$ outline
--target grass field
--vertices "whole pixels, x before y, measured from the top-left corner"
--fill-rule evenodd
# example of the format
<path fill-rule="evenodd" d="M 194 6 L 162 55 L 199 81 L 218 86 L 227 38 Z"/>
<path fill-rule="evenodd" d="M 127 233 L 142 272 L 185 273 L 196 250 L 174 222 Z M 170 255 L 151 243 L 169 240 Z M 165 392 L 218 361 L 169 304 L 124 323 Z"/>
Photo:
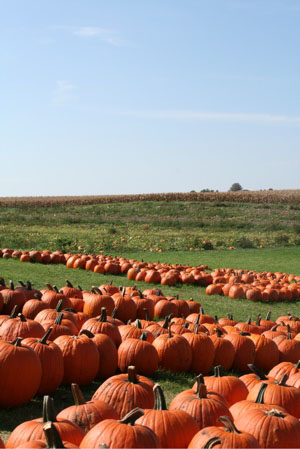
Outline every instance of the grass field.
<path fill-rule="evenodd" d="M 243 268 L 258 271 L 280 271 L 300 275 L 300 208 L 296 200 L 262 203 L 258 201 L 249 203 L 215 200 L 207 201 L 167 200 L 159 201 L 123 202 L 83 204 L 55 202 L 48 201 L 44 204 L 25 202 L 3 202 L 0 212 L 0 247 L 10 247 L 16 249 L 46 249 L 78 252 L 78 246 L 83 246 L 84 252 L 103 253 L 152 262 L 156 261 L 194 265 L 205 264 L 212 268 L 221 267 Z M 71 270 L 62 265 L 46 265 L 23 263 L 12 259 L 6 260 L 0 259 L 0 275 L 7 280 L 31 280 L 35 287 L 42 288 L 47 281 L 60 287 L 64 285 L 66 279 L 85 288 L 104 283 L 112 279 L 115 285 L 134 285 L 123 276 L 106 276 L 80 270 Z M 299 302 L 274 304 L 252 303 L 245 300 L 232 300 L 227 297 L 207 296 L 203 287 L 181 285 L 177 287 L 162 288 L 166 295 L 179 294 L 179 298 L 188 299 L 192 297 L 203 305 L 205 312 L 220 317 L 232 312 L 236 320 L 245 320 L 250 314 L 254 319 L 260 312 L 264 315 L 271 309 L 273 317 L 291 312 L 299 316 Z M 0 433 L 5 439 L 11 430 L 21 422 L 41 415 L 42 398 L 37 396 L 26 406 L 8 410 L 0 410 Z M 178 392 L 193 385 L 194 373 L 172 374 L 159 371 L 152 377 L 155 382 L 160 382 L 165 391 L 168 402 Z M 53 394 L 58 411 L 72 403 L 69 386 L 62 386 Z M 99 385 L 98 380 L 83 388 L 86 398 L 90 398 Z M 150 284 L 138 283 L 140 289 L 148 288 Z"/>

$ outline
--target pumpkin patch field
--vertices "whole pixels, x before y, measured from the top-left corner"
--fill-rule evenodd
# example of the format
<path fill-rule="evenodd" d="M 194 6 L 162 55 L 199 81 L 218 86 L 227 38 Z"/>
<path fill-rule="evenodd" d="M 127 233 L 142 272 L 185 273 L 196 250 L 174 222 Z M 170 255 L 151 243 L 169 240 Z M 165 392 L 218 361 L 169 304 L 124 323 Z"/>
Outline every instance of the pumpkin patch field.
<path fill-rule="evenodd" d="M 247 203 L 217 198 L 208 201 L 174 197 L 173 209 L 170 198 L 133 201 L 86 203 L 35 202 L 5 203 L 1 210 L 0 249 L 0 436 L 8 448 L 30 447 L 190 447 L 300 447 L 300 309 L 300 274 L 297 218 L 299 211 L 296 200 L 274 201 L 274 194 L 268 199 Z M 268 426 L 269 432 L 264 434 L 263 426 Z M 186 220 L 188 210 L 191 218 Z"/>

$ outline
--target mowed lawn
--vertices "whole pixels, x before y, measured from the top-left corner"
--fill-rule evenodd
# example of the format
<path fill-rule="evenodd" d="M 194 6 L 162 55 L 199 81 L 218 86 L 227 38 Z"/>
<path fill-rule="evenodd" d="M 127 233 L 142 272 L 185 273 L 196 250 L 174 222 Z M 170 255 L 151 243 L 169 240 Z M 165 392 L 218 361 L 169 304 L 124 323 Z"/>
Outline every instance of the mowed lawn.
<path fill-rule="evenodd" d="M 289 273 L 300 274 L 300 248 L 294 247 L 292 248 L 271 248 L 224 251 L 167 251 L 159 254 L 148 252 L 124 252 L 113 254 L 139 260 L 143 259 L 152 262 L 163 262 L 187 264 L 191 265 L 206 264 L 211 268 L 222 267 L 243 268 L 258 271 L 279 271 Z M 5 260 L 0 258 L 0 274 L 7 281 L 12 279 L 17 286 L 19 280 L 31 280 L 35 288 L 44 288 L 47 281 L 62 288 L 67 278 L 75 285 L 81 285 L 84 289 L 88 289 L 93 285 L 98 285 L 111 281 L 118 286 L 135 284 L 124 276 L 101 275 L 81 270 L 68 269 L 63 265 L 45 265 L 29 263 L 21 263 L 14 259 Z M 175 287 L 162 288 L 165 295 L 174 295 L 178 294 L 180 298 L 186 299 L 193 298 L 201 303 L 206 313 L 219 317 L 224 316 L 228 313 L 233 313 L 235 320 L 246 320 L 248 316 L 255 318 L 260 312 L 264 316 L 270 309 L 274 318 L 289 311 L 299 316 L 299 306 L 298 302 L 285 303 L 281 302 L 274 304 L 252 303 L 244 299 L 232 300 L 226 297 L 214 296 L 207 296 L 203 287 L 179 285 Z M 0 433 L 4 439 L 20 422 L 41 416 L 42 397 L 36 396 L 30 403 L 25 406 L 12 409 L 0 409 Z M 172 374 L 167 372 L 159 371 L 152 377 L 153 381 L 160 383 L 165 391 L 168 403 L 179 392 L 192 386 L 195 379 L 195 373 Z M 54 394 L 55 403 L 58 411 L 72 404 L 72 399 L 69 386 L 62 386 Z M 101 383 L 97 380 L 82 389 L 88 400 Z M 148 288 L 149 284 L 141 282 L 137 284 L 141 290 Z"/>

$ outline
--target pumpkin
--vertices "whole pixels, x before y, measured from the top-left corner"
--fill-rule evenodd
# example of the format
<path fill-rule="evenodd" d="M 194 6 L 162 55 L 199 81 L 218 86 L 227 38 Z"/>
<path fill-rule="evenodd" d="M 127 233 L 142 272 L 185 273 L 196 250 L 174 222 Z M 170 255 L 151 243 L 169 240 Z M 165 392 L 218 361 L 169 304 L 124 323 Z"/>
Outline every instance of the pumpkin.
<path fill-rule="evenodd" d="M 110 337 L 104 334 L 97 334 L 93 336 L 93 340 L 97 347 L 99 355 L 99 366 L 97 376 L 98 378 L 105 379 L 114 375 L 117 369 L 118 365 L 118 352 L 115 344 Z"/>
<path fill-rule="evenodd" d="M 202 333 L 184 333 L 182 336 L 187 340 L 191 348 L 192 354 L 192 361 L 190 366 L 190 370 L 198 374 L 200 373 L 207 374 L 211 369 L 215 354 L 214 346 L 210 337 Z"/>
<path fill-rule="evenodd" d="M 158 354 L 156 348 L 152 344 L 146 341 L 147 335 L 145 332 L 141 334 L 140 339 L 132 338 L 128 338 L 122 342 L 118 349 L 118 366 L 121 372 L 126 372 L 129 366 L 135 365 L 136 370 L 139 374 L 143 374 L 148 376 L 153 374 L 157 370 L 159 362 Z"/>
<path fill-rule="evenodd" d="M 120 416 L 124 416 L 135 407 L 153 408 L 154 404 L 153 382 L 145 376 L 137 375 L 134 366 L 129 366 L 127 374 L 121 374 L 113 376 L 109 378 L 101 384 L 94 394 L 92 400 L 100 399 L 106 403 L 112 405 L 118 414 Z"/>
<path fill-rule="evenodd" d="M 214 346 L 214 358 L 212 364 L 214 366 L 222 365 L 225 370 L 229 370 L 232 366 L 235 355 L 235 351 L 232 343 L 228 340 L 222 338 L 222 332 L 218 329 L 216 329 L 216 334 L 209 336 Z"/>
<path fill-rule="evenodd" d="M 188 446 L 189 449 L 196 449 L 206 447 L 217 447 L 216 443 L 221 445 L 218 447 L 227 448 L 259 448 L 261 447 L 255 437 L 249 433 L 245 432 L 240 432 L 236 427 L 231 419 L 227 416 L 222 416 L 217 419 L 224 427 L 223 429 L 219 427 L 215 426 L 211 426 L 199 431 L 193 438 Z M 208 446 L 207 444 L 207 440 L 213 442 L 214 437 L 216 444 L 212 445 Z"/>
<path fill-rule="evenodd" d="M 86 402 L 82 393 L 79 387 L 75 382 L 71 384 L 72 393 L 75 404 L 69 407 L 64 409 L 57 415 L 57 419 L 65 419 L 76 423 L 81 429 L 85 434 L 93 427 L 99 422 L 103 421 L 105 419 L 118 419 L 119 417 L 117 413 L 112 406 L 107 404 L 100 400 L 90 401 Z"/>
<path fill-rule="evenodd" d="M 160 440 L 163 448 L 186 448 L 190 441 L 197 432 L 199 428 L 197 424 L 190 414 L 182 410 L 168 410 L 163 392 L 159 384 L 155 384 L 153 389 L 155 398 L 154 409 L 144 409 L 144 415 L 137 420 L 137 424 L 141 424 L 148 427 L 153 430 Z"/>
<path fill-rule="evenodd" d="M 83 439 L 80 445 L 80 448 L 86 448 L 90 449 L 95 448 L 99 448 L 101 444 L 105 444 L 109 448 L 136 448 L 140 447 L 147 448 L 157 448 L 161 447 L 161 443 L 157 435 L 149 428 L 135 423 L 138 418 L 144 414 L 143 410 L 139 408 L 136 408 L 127 414 L 119 421 L 108 419 L 101 422 L 94 426 Z"/>
<path fill-rule="evenodd" d="M 117 348 L 121 343 L 122 339 L 119 330 L 117 326 L 107 321 L 107 315 L 106 308 L 102 307 L 101 311 L 101 315 L 97 318 L 91 318 L 86 321 L 82 326 L 81 330 L 88 330 L 94 334 L 101 333 L 108 335 L 114 342 Z"/>
<path fill-rule="evenodd" d="M 0 407 L 15 407 L 25 404 L 33 398 L 37 392 L 40 384 L 42 372 L 41 363 L 38 356 L 30 347 L 24 346 L 21 343 L 21 338 L 18 338 L 13 342 L 0 341 L 0 389 L 1 393 L 0 398 Z"/>
<path fill-rule="evenodd" d="M 233 344 L 235 351 L 235 356 L 232 367 L 235 370 L 245 373 L 249 372 L 248 364 L 254 363 L 255 357 L 255 345 L 252 340 L 248 338 L 240 333 L 232 333 L 224 336 L 224 339 L 229 340 Z"/>

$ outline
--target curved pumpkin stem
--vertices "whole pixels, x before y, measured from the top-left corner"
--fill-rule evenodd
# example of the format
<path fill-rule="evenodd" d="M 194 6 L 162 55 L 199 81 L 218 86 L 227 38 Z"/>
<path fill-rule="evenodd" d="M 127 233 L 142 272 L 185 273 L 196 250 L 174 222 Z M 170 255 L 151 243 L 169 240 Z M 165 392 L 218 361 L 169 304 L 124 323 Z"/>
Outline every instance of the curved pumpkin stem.
<path fill-rule="evenodd" d="M 216 332 L 216 336 L 219 338 L 222 338 L 223 335 L 220 329 L 218 328 L 214 328 L 215 332 Z"/>
<path fill-rule="evenodd" d="M 161 384 L 155 384 L 153 388 L 154 396 L 154 410 L 168 410 L 166 403 L 165 397 L 163 393 L 163 391 L 160 385 Z"/>
<path fill-rule="evenodd" d="M 71 386 L 72 395 L 76 406 L 83 405 L 86 403 L 82 392 L 79 387 L 77 383 L 72 383 Z"/>
<path fill-rule="evenodd" d="M 264 413 L 270 416 L 275 416 L 277 417 L 284 418 L 286 415 L 282 412 L 277 409 L 273 409 L 269 410 L 263 410 Z"/>
<path fill-rule="evenodd" d="M 262 404 L 264 404 L 264 396 L 266 389 L 268 386 L 268 384 L 264 383 L 262 383 L 259 390 L 257 397 L 255 401 L 255 403 Z"/>
<path fill-rule="evenodd" d="M 74 288 L 73 287 L 72 283 L 68 280 L 64 281 L 66 282 L 66 286 L 70 288 Z"/>
<path fill-rule="evenodd" d="M 147 332 L 143 332 L 140 337 L 139 340 L 146 341 L 147 341 Z"/>
<path fill-rule="evenodd" d="M 221 444 L 221 440 L 220 437 L 213 437 L 211 438 L 207 441 L 203 447 L 203 449 L 210 449 L 214 447 L 219 444 Z"/>
<path fill-rule="evenodd" d="M 136 407 L 128 413 L 120 420 L 118 421 L 121 423 L 133 426 L 136 420 L 140 417 L 144 415 L 144 411 L 140 408 Z"/>
<path fill-rule="evenodd" d="M 230 417 L 226 416 L 220 416 L 218 419 L 218 421 L 224 425 L 226 431 L 230 433 L 235 433 L 239 434 L 241 433 L 235 426 L 233 422 Z"/>
<path fill-rule="evenodd" d="M 61 437 L 54 424 L 50 421 L 49 420 L 43 428 L 47 443 L 47 447 L 51 449 L 57 449 L 61 448 L 64 449 L 65 447 L 63 444 Z"/>
<path fill-rule="evenodd" d="M 208 397 L 207 396 L 207 388 L 204 382 L 204 376 L 201 374 L 196 377 L 197 384 L 197 388 L 194 394 L 198 395 L 199 399 Z"/>
<path fill-rule="evenodd" d="M 12 319 L 17 317 L 18 313 L 18 307 L 19 309 L 18 305 L 15 305 L 13 308 L 11 313 L 8 319 Z"/>
<path fill-rule="evenodd" d="M 262 370 L 261 370 L 253 364 L 248 364 L 249 369 L 261 380 L 268 380 L 268 379 Z"/>
<path fill-rule="evenodd" d="M 20 319 L 20 321 L 25 322 L 27 322 L 27 320 L 23 314 L 21 313 L 19 313 L 18 316 Z"/>
<path fill-rule="evenodd" d="M 95 335 L 90 331 L 86 329 L 82 329 L 81 331 L 80 329 L 79 335 L 85 335 L 90 338 L 93 338 Z"/>
<path fill-rule="evenodd" d="M 42 295 L 39 293 L 35 293 L 34 295 L 35 299 L 41 301 Z"/>

